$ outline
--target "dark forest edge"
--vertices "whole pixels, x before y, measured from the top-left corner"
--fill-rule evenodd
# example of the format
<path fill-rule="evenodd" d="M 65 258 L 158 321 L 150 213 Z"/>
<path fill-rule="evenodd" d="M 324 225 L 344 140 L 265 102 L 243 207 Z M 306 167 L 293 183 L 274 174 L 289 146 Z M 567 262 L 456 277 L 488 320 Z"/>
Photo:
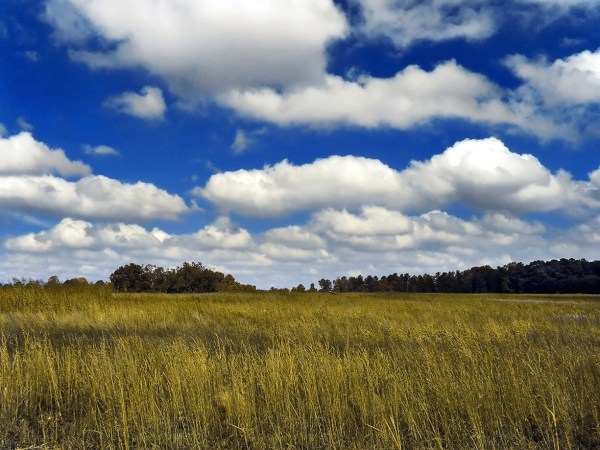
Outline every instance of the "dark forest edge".
<path fill-rule="evenodd" d="M 313 282 L 307 289 L 303 284 L 290 288 L 273 288 L 269 291 L 284 292 L 365 293 L 372 292 L 429 293 L 504 293 L 527 294 L 600 294 L 600 261 L 588 261 L 584 259 L 561 259 L 548 261 L 534 261 L 528 264 L 514 262 L 495 268 L 488 266 L 473 267 L 462 271 L 439 272 L 434 275 L 393 274 L 381 276 L 344 276 L 331 280 L 323 278 L 318 281 L 318 289 Z M 38 280 L 15 279 L 4 286 L 16 286 L 33 285 L 50 288 L 59 286 L 70 287 L 110 287 L 114 292 L 133 293 L 198 293 L 221 292 L 255 292 L 260 291 L 253 285 L 239 283 L 233 276 L 207 268 L 198 262 L 185 262 L 181 267 L 166 269 L 152 265 L 127 264 L 116 269 L 110 276 L 110 281 L 88 282 L 84 277 L 69 279 L 62 282 L 56 276 L 52 276 L 45 282 Z"/>

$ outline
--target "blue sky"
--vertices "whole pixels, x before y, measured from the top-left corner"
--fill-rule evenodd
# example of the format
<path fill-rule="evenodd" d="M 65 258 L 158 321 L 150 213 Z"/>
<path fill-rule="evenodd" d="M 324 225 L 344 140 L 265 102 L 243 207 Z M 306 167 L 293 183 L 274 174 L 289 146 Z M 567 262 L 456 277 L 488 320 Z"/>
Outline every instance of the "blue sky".
<path fill-rule="evenodd" d="M 104 279 L 117 267 L 132 262 L 169 267 L 196 260 L 260 287 L 291 286 L 343 275 L 436 272 L 480 265 L 567 257 L 598 259 L 600 252 L 600 0 L 433 0 L 418 2 L 403 0 L 220 0 L 4 0 L 0 6 L 0 279 L 86 276 L 89 280 Z"/>

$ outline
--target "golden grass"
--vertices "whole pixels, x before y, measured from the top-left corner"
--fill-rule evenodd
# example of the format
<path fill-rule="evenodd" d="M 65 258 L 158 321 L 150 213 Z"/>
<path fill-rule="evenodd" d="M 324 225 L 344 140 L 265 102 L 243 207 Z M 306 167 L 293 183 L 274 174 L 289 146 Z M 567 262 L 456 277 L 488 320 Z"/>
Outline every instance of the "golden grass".
<path fill-rule="evenodd" d="M 600 302 L 595 297 L 520 297 L 445 295 L 210 294 L 206 295 L 113 295 L 102 288 L 43 290 L 32 285 L 0 289 L 0 448 L 81 449 L 572 449 L 600 448 Z"/>

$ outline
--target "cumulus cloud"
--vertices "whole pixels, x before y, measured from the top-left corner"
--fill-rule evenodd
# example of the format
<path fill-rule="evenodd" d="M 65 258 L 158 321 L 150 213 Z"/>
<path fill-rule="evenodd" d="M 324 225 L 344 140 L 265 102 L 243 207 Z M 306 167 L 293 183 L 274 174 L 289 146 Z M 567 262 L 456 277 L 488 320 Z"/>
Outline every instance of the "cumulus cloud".
<path fill-rule="evenodd" d="M 331 0 L 283 0 L 279 1 L 263 0 L 244 2 L 233 0 L 183 0 L 176 2 L 153 0 L 142 3 L 136 0 L 47 0 L 44 17 L 55 27 L 58 37 L 72 46 L 71 56 L 93 67 L 122 67 L 141 66 L 166 80 L 172 91 L 184 97 L 198 93 L 215 93 L 234 87 L 249 87 L 259 85 L 285 86 L 318 82 L 322 77 L 326 64 L 325 47 L 330 40 L 344 36 L 348 27 L 345 17 Z M 91 36 L 98 36 L 109 44 L 106 50 L 90 50 L 87 44 Z"/>
<path fill-rule="evenodd" d="M 35 253 L 46 252 L 56 248 L 71 249 L 99 249 L 103 247 L 130 248 L 161 245 L 170 236 L 156 228 L 149 232 L 139 225 L 119 223 L 115 224 L 94 224 L 90 222 L 71 218 L 65 218 L 49 230 L 36 233 L 30 233 L 6 240 L 5 246 L 9 249 Z"/>
<path fill-rule="evenodd" d="M 270 286 L 293 286 L 301 282 L 307 284 L 325 276 L 331 278 L 351 274 L 421 273 L 460 269 L 483 264 L 500 265 L 513 261 L 527 261 L 560 257 L 593 257 L 595 246 L 599 241 L 597 219 L 549 235 L 543 225 L 499 213 L 491 213 L 469 219 L 462 219 L 437 209 L 418 215 L 410 215 L 380 207 L 365 206 L 356 212 L 330 209 L 315 212 L 305 224 L 271 229 L 254 235 L 224 216 L 191 234 L 170 234 L 158 228 L 148 229 L 135 224 L 119 223 L 95 223 L 68 217 L 46 230 L 13 237 L 4 242 L 5 254 L 0 261 L 0 277 L 8 278 L 24 274 L 44 278 L 56 273 L 62 277 L 85 276 L 106 279 L 118 266 L 132 262 L 157 264 L 167 268 L 187 261 L 197 261 L 200 254 L 204 263 L 233 274 L 237 279 L 266 288 Z M 555 242 L 566 242 L 566 246 Z"/>
<path fill-rule="evenodd" d="M 591 11 L 600 5 L 599 0 L 517 0 L 499 3 L 480 0 L 428 0 L 417 2 L 409 0 L 353 0 L 362 13 L 362 23 L 357 27 L 361 33 L 372 38 L 386 37 L 398 48 L 403 49 L 417 42 L 423 41 L 440 42 L 454 39 L 481 40 L 491 37 L 499 28 L 507 23 L 514 27 L 515 21 L 522 26 L 529 23 L 525 19 L 534 17 L 540 27 L 540 16 L 543 16 L 542 27 L 568 13 L 573 8 L 582 8 Z M 533 7 L 531 11 L 523 11 L 524 4 Z"/>
<path fill-rule="evenodd" d="M 174 219 L 187 212 L 188 208 L 179 196 L 170 194 L 152 184 L 140 182 L 129 184 L 98 175 L 91 175 L 90 167 L 79 161 L 70 161 L 62 149 L 51 149 L 45 144 L 34 139 L 30 132 L 22 132 L 14 136 L 0 139 L 0 157 L 2 161 L 0 168 L 0 207 L 23 212 L 34 212 L 60 216 L 67 216 L 129 220 Z M 82 177 L 75 181 L 62 178 L 70 176 Z"/>
<path fill-rule="evenodd" d="M 464 140 L 424 162 L 414 161 L 408 169 L 403 172 L 403 178 L 420 196 L 430 202 L 438 198 L 446 203 L 455 202 L 465 203 L 481 210 L 496 210 L 518 212 L 559 210 L 587 204 L 585 193 L 585 183 L 574 182 L 569 174 L 563 171 L 553 174 L 533 155 L 512 153 L 500 140 L 494 138 L 480 140 Z"/>
<path fill-rule="evenodd" d="M 317 234 L 299 226 L 291 225 L 286 227 L 276 228 L 269 230 L 263 234 L 263 239 L 272 244 L 276 244 L 284 246 L 309 250 L 313 250 L 323 248 L 326 246 L 325 240 Z"/>
<path fill-rule="evenodd" d="M 418 2 L 406 0 L 354 0 L 362 9 L 364 22 L 360 28 L 362 32 L 372 36 L 387 36 L 397 47 L 404 48 L 416 41 L 432 41 L 436 42 L 459 38 L 468 39 L 482 39 L 490 37 L 496 31 L 496 22 L 494 12 L 487 2 L 479 0 L 462 1 L 450 0 L 430 0 Z"/>
<path fill-rule="evenodd" d="M 161 88 L 147 86 L 141 89 L 141 95 L 134 92 L 126 92 L 108 99 L 104 102 L 104 106 L 115 110 L 121 113 L 130 115 L 144 119 L 157 120 L 163 119 L 167 108 Z"/>
<path fill-rule="evenodd" d="M 212 224 L 208 225 L 191 236 L 191 241 L 196 244 L 200 244 L 204 248 L 215 248 L 224 249 L 247 248 L 252 245 L 252 239 L 248 231 L 242 228 L 237 227 L 226 217 L 220 217 Z"/>
<path fill-rule="evenodd" d="M 250 216 L 279 216 L 298 211 L 332 208 L 339 209 L 354 209 L 366 205 L 380 206 L 400 211 L 422 211 L 454 204 L 465 204 L 483 211 L 501 211 L 515 213 L 559 210 L 575 212 L 588 208 L 599 208 L 600 204 L 591 193 L 592 184 L 588 181 L 575 181 L 564 170 L 553 174 L 532 155 L 512 153 L 499 139 L 490 139 L 461 141 L 427 161 L 414 161 L 404 171 L 398 171 L 377 160 L 351 156 L 333 156 L 300 166 L 296 166 L 286 161 L 262 169 L 225 172 L 213 175 L 203 188 L 194 189 L 195 193 L 227 211 Z"/>
<path fill-rule="evenodd" d="M 562 103 L 575 104 L 600 103 L 600 50 L 594 52 L 586 51 L 572 55 L 564 59 L 558 59 L 550 63 L 546 59 L 531 60 L 521 55 L 515 55 L 508 58 L 505 63 L 516 75 L 525 81 L 527 87 L 532 88 L 542 99 L 545 104 L 552 105 Z"/>
<path fill-rule="evenodd" d="M 378 207 L 363 207 L 358 214 L 342 210 L 329 210 L 318 212 L 313 215 L 310 227 L 322 234 L 335 246 L 339 246 L 357 251 L 374 253 L 396 251 L 425 251 L 448 252 L 457 254 L 470 253 L 468 249 L 483 248 L 486 242 L 493 245 L 495 251 L 504 247 L 513 247 L 517 245 L 531 245 L 544 231 L 543 227 L 500 214 L 493 214 L 471 220 L 461 219 L 439 210 L 433 210 L 418 216 L 412 216 Z M 515 226 L 522 226 L 524 230 L 516 230 Z"/>
<path fill-rule="evenodd" d="M 198 261 L 200 254 L 204 263 L 219 270 L 241 272 L 271 265 L 272 261 L 260 253 L 252 251 L 256 247 L 246 230 L 235 227 L 226 219 L 220 219 L 192 234 L 172 235 L 156 227 L 150 230 L 136 224 L 122 223 L 95 223 L 66 217 L 50 229 L 35 233 L 29 233 L 7 239 L 3 245 L 7 251 L 6 258 L 0 261 L 0 274 L 9 278 L 18 274 L 14 270 L 24 266 L 28 276 L 36 276 L 44 279 L 53 274 L 58 274 L 63 278 L 75 276 L 90 276 L 94 278 L 108 279 L 109 274 L 121 265 L 133 262 L 171 267 L 179 265 L 184 261 Z M 29 259 L 29 266 L 23 265 L 27 254 Z M 3 263 L 10 260 L 12 267 Z"/>
<path fill-rule="evenodd" d="M 100 156 L 118 156 L 120 155 L 119 151 L 109 146 L 105 145 L 93 146 L 87 144 L 83 145 L 83 149 L 86 154 Z"/>
<path fill-rule="evenodd" d="M 456 118 L 482 123 L 512 125 L 536 134 L 551 137 L 560 131 L 560 127 L 541 118 L 536 117 L 533 109 L 524 104 L 510 104 L 503 101 L 501 89 L 481 75 L 470 72 L 453 61 L 446 61 L 428 72 L 417 66 L 409 66 L 391 78 L 384 79 L 364 76 L 355 81 L 348 81 L 336 76 L 328 76 L 324 86 L 309 87 L 282 93 L 268 88 L 232 91 L 221 97 L 222 103 L 236 110 L 239 114 L 276 123 L 281 125 L 302 124 L 317 126 L 350 125 L 372 128 L 384 126 L 405 129 L 429 122 L 435 119 Z"/>
<path fill-rule="evenodd" d="M 51 149 L 46 144 L 36 141 L 30 133 L 25 131 L 16 135 L 4 138 L 0 134 L 0 159 L 2 162 L 0 165 L 0 176 L 13 175 L 39 175 L 55 173 L 65 176 L 88 175 L 91 171 L 90 167 L 79 161 L 73 161 L 69 160 L 62 149 Z"/>
<path fill-rule="evenodd" d="M 156 227 L 150 230 L 136 224 L 119 222 L 113 223 L 98 223 L 67 217 L 49 229 L 35 233 L 29 233 L 7 239 L 3 245 L 8 252 L 6 260 L 11 261 L 15 267 L 21 267 L 26 255 L 36 254 L 34 261 L 29 257 L 28 276 L 38 276 L 45 278 L 54 273 L 59 273 L 63 276 L 82 276 L 91 275 L 97 278 L 107 279 L 108 275 L 120 265 L 135 261 L 143 264 L 152 263 L 170 267 L 185 261 L 196 261 L 201 251 L 206 263 L 222 266 L 232 263 L 234 267 L 243 269 L 254 265 L 258 267 L 273 263 L 260 253 L 254 254 L 250 253 L 256 246 L 247 230 L 235 226 L 226 218 L 221 218 L 192 234 L 172 235 Z M 0 263 L 0 274 L 7 275 L 8 267 Z M 82 270 L 82 266 L 88 266 L 88 270 Z M 14 272 L 6 278 L 19 274 Z M 39 261 L 39 267 L 32 262 Z"/>
<path fill-rule="evenodd" d="M 125 0 L 46 0 L 44 17 L 55 29 L 54 40 L 70 47 L 70 57 L 93 68 L 117 68 L 141 67 L 162 80 L 183 109 L 193 109 L 207 100 L 214 100 L 221 106 L 232 108 L 241 115 L 281 125 L 388 127 L 407 129 L 439 119 L 459 119 L 490 126 L 509 126 L 544 139 L 575 140 L 581 133 L 579 121 L 593 127 L 585 116 L 564 120 L 573 114 L 543 109 L 530 96 L 501 89 L 482 75 L 471 72 L 451 61 L 440 64 L 430 71 L 411 65 L 390 78 L 364 76 L 354 80 L 327 73 L 327 44 L 350 36 L 388 37 L 399 47 L 404 48 L 419 40 L 439 42 L 451 39 L 485 39 L 512 16 L 525 3 L 533 3 L 536 11 L 558 1 L 516 0 L 507 6 L 481 0 L 430 0 L 419 2 L 404 0 L 351 0 L 362 12 L 363 18 L 352 31 L 342 10 L 331 0 L 254 0 L 241 4 L 235 0 L 181 0 L 177 2 Z M 124 113 L 148 119 L 161 119 L 167 108 L 159 88 L 146 86 L 141 94 L 130 92 L 109 99 L 106 104 Z M 231 147 L 237 153 L 244 151 L 252 141 L 251 136 L 240 130 Z M 590 0 L 571 0 L 559 11 L 568 11 L 571 6 L 589 7 L 597 3 Z"/>
<path fill-rule="evenodd" d="M 0 176 L 0 206 L 7 208 L 42 213 L 58 216 L 69 216 L 110 219 L 137 220 L 166 219 L 174 220 L 187 211 L 187 207 L 179 196 L 170 194 L 148 183 L 138 182 L 130 185 L 104 176 L 87 176 L 75 182 L 49 175 L 43 176 Z"/>
<path fill-rule="evenodd" d="M 251 216 L 275 216 L 288 214 L 295 211 L 324 208 L 333 204 L 357 207 L 370 198 L 385 202 L 391 201 L 390 192 L 401 192 L 403 187 L 396 171 L 376 160 L 349 156 L 333 156 L 301 166 L 295 166 L 287 161 L 259 170 L 242 170 L 216 174 L 211 177 L 204 188 L 195 189 L 194 193 L 229 211 Z"/>

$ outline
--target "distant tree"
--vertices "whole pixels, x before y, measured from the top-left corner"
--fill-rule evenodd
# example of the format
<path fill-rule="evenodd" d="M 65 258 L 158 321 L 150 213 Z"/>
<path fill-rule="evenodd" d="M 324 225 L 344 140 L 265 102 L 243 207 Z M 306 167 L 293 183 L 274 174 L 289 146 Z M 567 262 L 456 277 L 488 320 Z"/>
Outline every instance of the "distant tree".
<path fill-rule="evenodd" d="M 142 292 L 146 286 L 150 284 L 147 278 L 147 273 L 142 266 L 134 263 L 131 263 L 125 266 L 121 266 L 110 275 L 110 280 L 113 286 L 113 289 L 117 292 Z"/>
<path fill-rule="evenodd" d="M 320 292 L 331 292 L 332 290 L 333 285 L 331 281 L 327 279 L 324 278 L 320 280 L 319 279 L 318 283 L 320 287 Z"/>
<path fill-rule="evenodd" d="M 49 277 L 46 283 L 46 286 L 56 286 L 60 285 L 60 281 L 58 277 L 59 276 L 54 275 Z"/>
<path fill-rule="evenodd" d="M 310 285 L 309 292 L 317 292 L 317 290 L 314 284 L 315 283 L 311 283 Z"/>
<path fill-rule="evenodd" d="M 110 275 L 110 280 L 115 291 L 120 292 L 150 292 L 173 293 L 199 293 L 234 290 L 239 291 L 256 291 L 256 287 L 251 285 L 243 285 L 239 283 L 230 275 L 224 275 L 223 273 L 206 268 L 200 262 L 184 262 L 182 266 L 174 269 L 165 270 L 164 268 L 151 265 L 143 266 L 133 263 L 120 267 Z"/>
<path fill-rule="evenodd" d="M 65 280 L 63 284 L 65 286 L 81 287 L 88 286 L 89 284 L 88 280 L 86 278 L 82 277 L 77 277 L 79 278 L 74 278 Z"/>

